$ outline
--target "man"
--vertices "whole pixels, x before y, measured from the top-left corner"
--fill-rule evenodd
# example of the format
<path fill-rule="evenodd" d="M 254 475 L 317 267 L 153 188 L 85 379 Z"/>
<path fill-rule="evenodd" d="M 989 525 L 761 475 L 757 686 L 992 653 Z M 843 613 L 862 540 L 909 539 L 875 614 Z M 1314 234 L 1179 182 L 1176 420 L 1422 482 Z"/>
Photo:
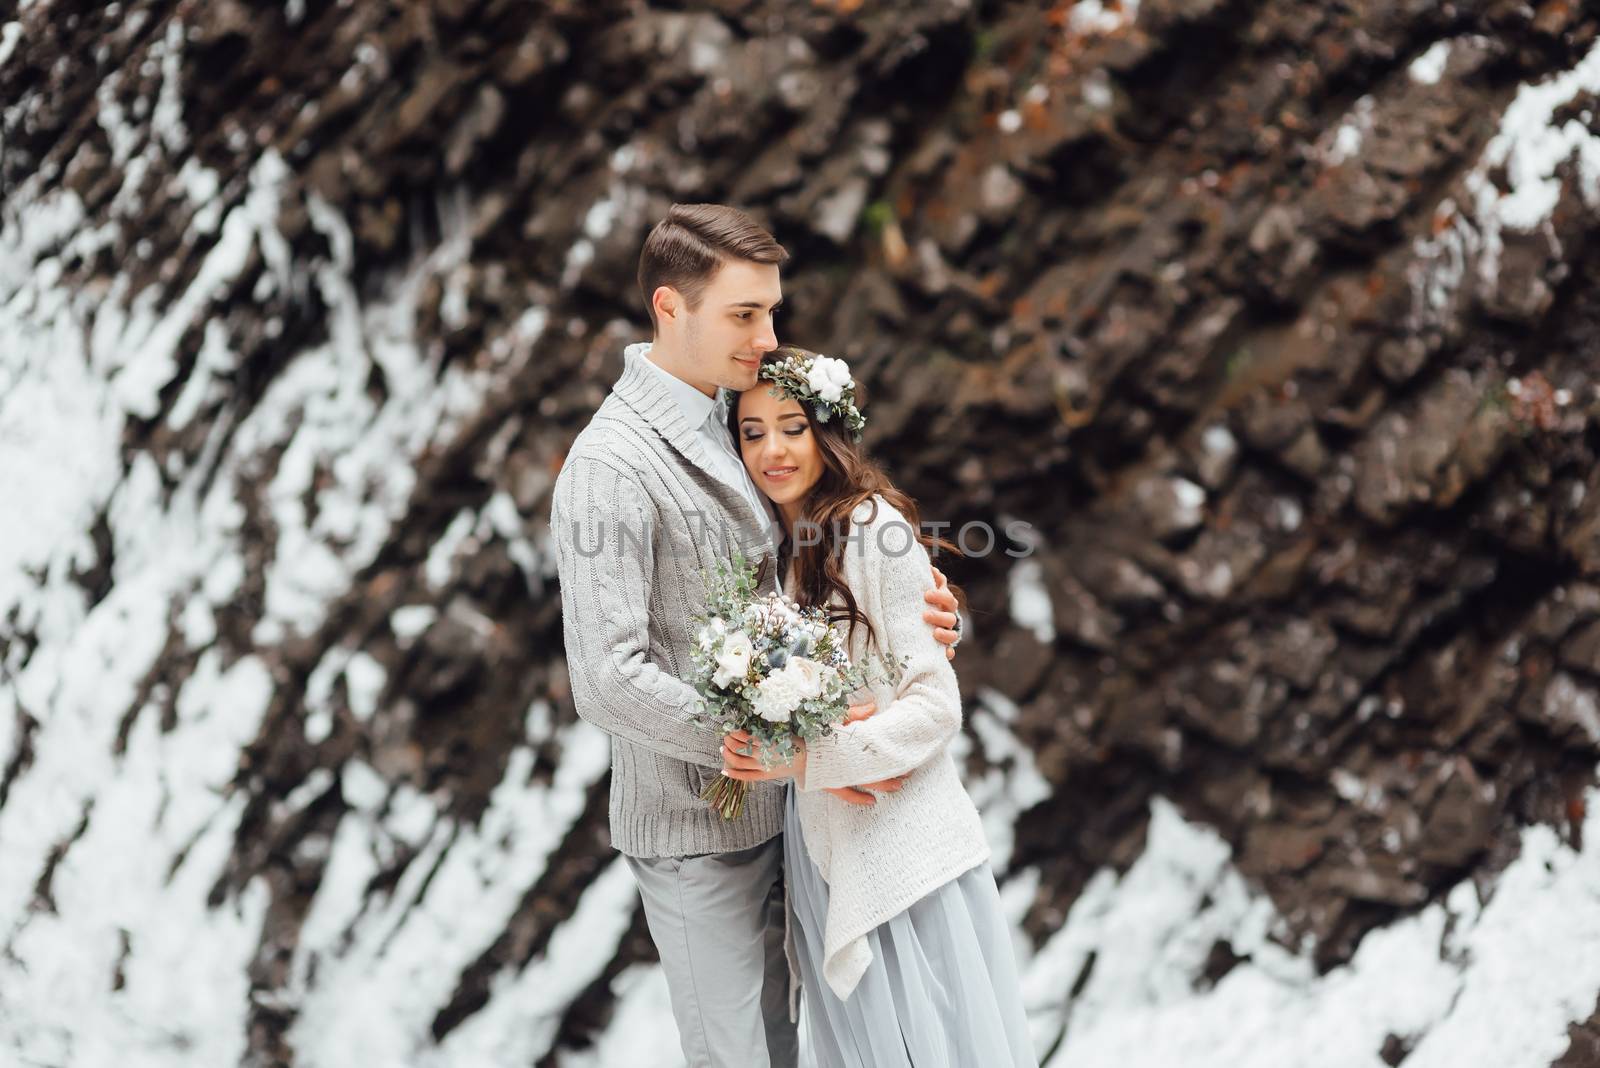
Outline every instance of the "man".
<path fill-rule="evenodd" d="M 562 592 L 565 642 L 576 711 L 612 736 L 610 835 L 639 880 L 649 928 L 662 960 L 685 1056 L 691 1068 L 791 1068 L 797 1061 L 797 1033 L 790 1018 L 782 884 L 783 786 L 766 782 L 753 786 L 741 817 L 726 821 L 698 795 L 722 767 L 720 735 L 694 719 L 697 695 L 684 678 L 691 668 L 692 618 L 704 606 L 703 574 L 738 546 L 750 559 L 771 554 L 782 531 L 745 470 L 726 426 L 726 394 L 755 387 L 762 354 L 777 347 L 772 320 L 782 302 L 779 268 L 788 254 L 764 229 L 738 209 L 719 205 L 675 205 L 649 235 L 641 252 L 638 283 L 654 328 L 652 342 L 627 346 L 622 376 L 570 450 L 556 483 L 551 518 Z M 925 618 L 951 650 L 959 639 L 955 600 L 935 569 Z M 894 789 L 890 783 L 835 791 L 852 803 L 873 804 L 871 789 Z"/>

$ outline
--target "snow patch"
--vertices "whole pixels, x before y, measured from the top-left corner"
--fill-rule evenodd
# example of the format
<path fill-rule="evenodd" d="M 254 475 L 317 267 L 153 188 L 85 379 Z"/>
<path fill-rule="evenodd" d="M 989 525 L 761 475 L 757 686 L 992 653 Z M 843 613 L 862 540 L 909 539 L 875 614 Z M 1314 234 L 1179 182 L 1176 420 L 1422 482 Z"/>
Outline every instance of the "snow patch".
<path fill-rule="evenodd" d="M 489 1003 L 435 1047 L 429 1028 L 434 1015 L 448 1003 L 462 971 L 501 935 L 526 890 L 543 871 L 548 858 L 584 809 L 588 794 L 610 767 L 610 740 L 593 726 L 578 720 L 562 730 L 557 741 L 562 758 L 549 785 L 530 784 L 534 753 L 525 745 L 513 750 L 505 772 L 477 826 L 458 825 L 440 815 L 433 801 L 399 786 L 383 819 L 375 817 L 382 785 L 363 770 L 353 785 L 365 799 L 364 810 L 346 814 L 333 838 L 325 871 L 292 964 L 288 996 L 301 1009 L 291 1036 L 299 1062 L 309 1068 L 333 1068 L 360 1060 L 386 1064 L 469 1065 L 534 1062 L 545 1052 L 546 1012 L 558 1012 L 611 958 L 638 894 L 620 858 L 586 891 L 576 916 L 555 933 L 544 956 L 522 971 L 495 976 Z M 395 840 L 414 843 L 421 849 L 388 897 L 370 895 L 369 881 Z M 486 1053 L 503 1045 L 533 1051 L 526 1059 L 501 1060 Z"/>
<path fill-rule="evenodd" d="M 544 954 L 519 973 L 501 973 L 491 984 L 488 1004 L 447 1035 L 440 1047 L 421 1056 L 417 1062 L 426 1068 L 474 1068 L 487 1064 L 533 1064 L 549 1053 L 566 1008 L 598 976 L 615 953 L 639 903 L 638 888 L 624 858 L 618 855 L 582 893 L 573 916 L 553 933 Z M 661 1048 L 673 1048 L 667 1042 L 658 1042 L 650 1056 L 636 1063 L 660 1064 Z"/>
<path fill-rule="evenodd" d="M 1202 436 L 1202 445 L 1208 454 L 1221 459 L 1230 459 L 1237 454 L 1238 448 L 1237 440 L 1228 428 L 1221 424 L 1214 424 L 1206 429 Z"/>
<path fill-rule="evenodd" d="M 1367 132 L 1372 129 L 1375 100 L 1370 93 L 1358 99 L 1342 123 L 1332 131 L 1331 138 L 1326 135 L 1321 139 L 1321 155 L 1327 165 L 1336 166 L 1353 157 L 1360 151 Z"/>
<path fill-rule="evenodd" d="M 1020 713 L 1015 703 L 998 691 L 983 686 L 977 693 L 977 701 L 967 712 L 967 728 L 979 742 L 987 769 L 982 779 L 967 781 L 968 792 L 979 810 L 992 853 L 990 863 L 998 877 L 1009 869 L 1015 834 L 1015 825 L 1020 814 L 1051 795 L 1050 786 L 1034 765 L 1032 751 L 1019 742 L 1012 731 Z M 964 732 L 952 744 L 952 754 L 959 766 L 965 766 L 972 739 Z"/>
<path fill-rule="evenodd" d="M 1547 225 L 1560 196 L 1561 181 L 1556 172 L 1559 165 L 1575 156 L 1578 192 L 1589 209 L 1600 208 L 1600 139 L 1577 115 L 1558 126 L 1552 124 L 1556 110 L 1584 92 L 1600 92 L 1600 45 L 1598 41 L 1573 68 L 1540 82 L 1523 85 L 1501 117 L 1500 126 L 1471 170 L 1462 179 L 1466 203 L 1444 199 L 1435 213 L 1435 233 L 1414 240 L 1414 265 L 1410 271 L 1413 329 L 1440 320 L 1456 301 L 1472 296 L 1471 281 L 1485 293 L 1497 287 L 1504 230 L 1534 232 Z M 1503 193 L 1489 175 L 1503 167 L 1510 191 Z"/>
<path fill-rule="evenodd" d="M 1319 977 L 1308 952 L 1291 953 L 1269 937 L 1280 923 L 1269 900 L 1249 889 L 1230 863 L 1230 849 L 1212 831 L 1187 823 L 1168 802 L 1153 801 L 1146 851 L 1121 880 L 1108 870 L 1096 874 L 1074 904 L 1063 927 L 1025 967 L 1025 994 L 1039 1051 L 1057 1047 L 1046 1068 L 1115 1063 L 1130 1068 L 1178 1063 L 1206 1068 L 1273 1068 L 1290 1063 L 1311 1068 L 1383 1068 L 1379 1051 L 1390 1033 L 1418 1039 L 1406 1065 L 1494 1064 L 1524 1068 L 1549 1064 L 1567 1047 L 1566 1024 L 1589 1016 L 1600 979 L 1600 906 L 1591 889 L 1600 878 L 1600 849 L 1576 854 L 1543 825 L 1523 829 L 1520 857 L 1500 876 L 1484 906 L 1471 880 L 1463 880 L 1441 902 L 1365 936 L 1352 962 Z M 1224 940 L 1243 960 L 1211 987 L 1196 981 L 1215 942 Z M 1584 840 L 1593 843 L 1600 832 L 1600 791 L 1591 791 Z M 1093 954 L 1094 965 L 1077 999 L 1066 998 Z"/>
<path fill-rule="evenodd" d="M 412 641 L 423 633 L 438 617 L 438 610 L 430 605 L 411 605 L 395 609 L 390 616 L 390 628 L 403 645 Z"/>
<path fill-rule="evenodd" d="M 1451 41 L 1441 40 L 1417 57 L 1408 67 L 1409 76 L 1416 83 L 1428 85 L 1437 84 L 1443 76 L 1451 51 Z"/>
<path fill-rule="evenodd" d="M 1600 42 L 1596 43 L 1575 67 L 1544 82 L 1522 86 L 1502 117 L 1500 130 L 1486 147 L 1481 162 L 1468 177 L 1468 185 L 1476 194 L 1480 216 L 1510 228 L 1530 232 L 1551 215 L 1559 196 L 1560 183 L 1555 167 L 1577 153 L 1579 189 L 1587 206 L 1600 209 L 1600 138 L 1575 116 L 1558 126 L 1552 125 L 1553 113 L 1580 93 L 1600 93 Z M 1503 164 L 1512 189 L 1502 197 L 1486 175 Z"/>
<path fill-rule="evenodd" d="M 0 29 L 0 66 L 8 61 L 23 36 L 23 29 L 19 22 L 12 21 L 4 24 Z"/>
<path fill-rule="evenodd" d="M 1139 9 L 1139 0 L 1122 0 L 1118 3 L 1107 4 L 1101 0 L 1078 0 L 1068 14 L 1067 27 L 1071 32 L 1079 34 L 1110 34 L 1136 22 Z"/>
<path fill-rule="evenodd" d="M 1044 580 L 1043 567 L 1037 559 L 1019 559 L 1008 571 L 1009 606 L 1012 622 L 1033 633 L 1040 642 L 1048 645 L 1054 642 L 1056 635 L 1053 604 Z"/>

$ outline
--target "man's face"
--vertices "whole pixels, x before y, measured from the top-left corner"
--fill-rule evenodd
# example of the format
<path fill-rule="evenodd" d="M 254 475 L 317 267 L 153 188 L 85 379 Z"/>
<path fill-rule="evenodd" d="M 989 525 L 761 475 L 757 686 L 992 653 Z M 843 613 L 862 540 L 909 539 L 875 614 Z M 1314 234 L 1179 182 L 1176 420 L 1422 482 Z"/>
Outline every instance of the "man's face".
<path fill-rule="evenodd" d="M 712 278 L 697 309 L 683 312 L 682 350 L 689 365 L 684 369 L 694 381 L 743 392 L 757 383 L 761 356 L 777 347 L 773 319 L 782 300 L 778 266 L 734 259 L 724 264 Z"/>

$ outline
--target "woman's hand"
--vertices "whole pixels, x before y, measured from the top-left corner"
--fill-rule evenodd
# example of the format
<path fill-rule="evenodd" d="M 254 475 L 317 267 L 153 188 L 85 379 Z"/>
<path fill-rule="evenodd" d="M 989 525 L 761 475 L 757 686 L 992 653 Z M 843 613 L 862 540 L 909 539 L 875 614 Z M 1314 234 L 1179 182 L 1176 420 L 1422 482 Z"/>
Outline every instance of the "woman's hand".
<path fill-rule="evenodd" d="M 824 789 L 829 793 L 850 804 L 870 807 L 877 803 L 876 793 L 891 793 L 901 790 L 911 775 L 907 774 L 873 783 Z M 846 725 L 872 717 L 878 710 L 875 702 L 870 700 L 862 704 L 853 705 L 847 710 Z"/>
<path fill-rule="evenodd" d="M 873 793 L 893 793 L 903 788 L 911 775 L 907 774 L 872 783 L 849 787 L 829 788 L 825 791 L 831 793 L 850 803 L 869 806 L 875 805 L 877 800 Z M 847 712 L 846 725 L 869 718 L 878 711 L 875 701 L 868 701 L 863 704 L 851 706 Z"/>
<path fill-rule="evenodd" d="M 753 782 L 800 777 L 804 774 L 805 764 L 804 741 L 797 739 L 795 743 L 795 755 L 789 763 L 764 766 L 760 755 L 763 746 L 746 731 L 734 731 L 724 736 L 722 753 L 724 762 L 723 773 L 734 780 Z"/>

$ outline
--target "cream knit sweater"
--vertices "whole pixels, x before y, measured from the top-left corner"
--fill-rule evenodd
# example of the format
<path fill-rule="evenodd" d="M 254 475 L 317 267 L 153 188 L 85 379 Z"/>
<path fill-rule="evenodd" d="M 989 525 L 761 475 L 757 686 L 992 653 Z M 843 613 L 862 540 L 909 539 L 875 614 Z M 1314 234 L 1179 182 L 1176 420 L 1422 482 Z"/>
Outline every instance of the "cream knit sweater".
<path fill-rule="evenodd" d="M 930 572 L 928 551 L 912 539 L 910 523 L 879 494 L 856 510 L 852 540 L 845 552 L 843 573 L 862 613 L 871 621 L 881 647 L 873 650 L 893 661 L 909 658 L 897 686 L 877 681 L 871 691 L 879 711 L 810 744 L 797 799 L 806 848 L 830 887 L 824 947 L 824 977 L 839 998 L 848 998 L 873 957 L 865 937 L 875 928 L 948 881 L 990 858 L 990 851 L 977 810 L 964 789 L 948 747 L 961 725 L 962 712 L 956 675 L 941 646 L 921 617 Z M 829 788 L 879 781 L 909 771 L 913 773 L 902 791 L 878 794 L 876 806 L 854 806 L 824 791 Z M 849 645 L 852 658 L 860 662 L 867 650 L 866 629 L 858 625 Z"/>

